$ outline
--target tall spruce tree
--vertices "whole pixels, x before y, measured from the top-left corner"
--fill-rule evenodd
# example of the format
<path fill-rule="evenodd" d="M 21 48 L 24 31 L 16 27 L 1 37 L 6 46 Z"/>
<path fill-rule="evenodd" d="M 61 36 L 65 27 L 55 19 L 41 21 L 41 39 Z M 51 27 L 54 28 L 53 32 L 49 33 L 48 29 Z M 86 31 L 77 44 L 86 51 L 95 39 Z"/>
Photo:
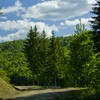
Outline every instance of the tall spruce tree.
<path fill-rule="evenodd" d="M 24 45 L 24 52 L 26 56 L 27 60 L 28 64 L 29 62 L 29 67 L 30 69 L 33 73 L 34 78 L 35 77 L 35 75 L 36 77 L 39 72 L 39 63 L 40 65 L 39 60 L 38 52 L 39 48 L 38 50 L 39 46 L 39 42 L 38 44 L 39 40 L 39 33 L 37 32 L 37 28 L 35 25 L 34 30 L 31 26 L 31 28 L 28 35 Z"/>
<path fill-rule="evenodd" d="M 38 52 L 39 56 L 40 68 L 40 77 L 39 78 L 42 84 L 47 85 L 48 81 L 48 77 L 46 69 L 47 65 L 47 61 L 48 55 L 47 57 L 48 49 L 48 38 L 47 38 L 45 30 L 44 29 L 39 37 L 39 48 Z"/>
<path fill-rule="evenodd" d="M 51 36 L 48 50 L 48 59 L 47 57 L 48 61 L 46 69 L 47 67 L 47 70 L 46 70 L 49 80 L 50 78 L 49 83 L 51 82 L 53 86 L 54 85 L 56 88 L 58 85 L 62 85 L 58 83 L 61 81 L 58 81 L 64 79 L 65 75 L 65 71 L 64 73 L 65 69 L 65 64 L 64 66 L 65 60 L 64 51 L 60 44 L 60 43 L 59 39 L 56 38 L 54 34 L 54 31 L 52 31 L 52 38 Z"/>
<path fill-rule="evenodd" d="M 48 82 L 48 86 L 50 82 L 54 82 L 55 79 L 56 81 L 56 76 L 57 76 L 55 68 L 56 66 L 55 67 L 56 61 L 56 57 L 55 53 L 56 47 L 55 41 L 56 41 L 54 34 L 54 31 L 52 31 L 52 37 L 50 39 L 49 47 L 48 48 L 48 52 L 47 56 L 48 56 L 47 62 L 48 64 L 46 68 L 46 73 L 49 79 Z M 55 84 L 56 86 L 56 82 L 55 80 Z"/>
<path fill-rule="evenodd" d="M 97 52 L 95 53 L 100 52 L 100 0 L 96 0 L 96 5 L 95 3 L 92 9 L 92 13 L 96 15 L 93 17 L 92 16 L 93 20 L 92 22 L 91 20 L 92 31 L 94 43 L 94 51 Z"/>

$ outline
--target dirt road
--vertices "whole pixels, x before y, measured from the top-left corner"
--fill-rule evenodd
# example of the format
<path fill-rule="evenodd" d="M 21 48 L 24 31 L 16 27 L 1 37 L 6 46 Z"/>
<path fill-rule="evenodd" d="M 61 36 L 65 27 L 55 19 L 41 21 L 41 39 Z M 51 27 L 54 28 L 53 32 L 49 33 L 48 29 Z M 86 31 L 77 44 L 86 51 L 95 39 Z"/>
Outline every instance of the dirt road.
<path fill-rule="evenodd" d="M 67 88 L 63 89 L 45 89 L 37 90 L 27 91 L 16 96 L 10 99 L 7 100 L 51 100 L 56 96 L 61 96 L 64 92 L 68 92 L 77 90 L 79 89 L 73 88 Z"/>

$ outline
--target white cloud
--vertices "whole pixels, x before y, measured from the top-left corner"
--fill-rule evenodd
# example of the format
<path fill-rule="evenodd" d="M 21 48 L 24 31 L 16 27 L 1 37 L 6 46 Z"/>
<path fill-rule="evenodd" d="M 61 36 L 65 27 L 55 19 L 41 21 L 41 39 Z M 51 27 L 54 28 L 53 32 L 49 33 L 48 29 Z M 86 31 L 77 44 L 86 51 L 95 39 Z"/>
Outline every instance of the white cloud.
<path fill-rule="evenodd" d="M 72 18 L 76 16 L 82 15 L 88 13 L 91 9 L 92 3 L 96 2 L 94 1 L 96 0 L 45 0 L 44 2 L 40 3 L 37 4 L 32 6 L 33 7 L 30 7 L 27 9 L 25 14 L 23 14 L 23 17 L 26 18 L 31 18 L 45 20 L 51 20 L 55 21 L 69 19 L 67 18 Z"/>
<path fill-rule="evenodd" d="M 86 29 L 90 29 L 90 21 L 94 19 L 91 18 L 81 18 L 79 21 L 79 19 L 71 20 L 67 20 L 63 22 L 62 22 L 59 24 L 63 27 L 70 27 L 68 26 L 75 28 L 76 25 L 80 23 L 80 21 L 81 19 L 81 23 L 85 25 Z"/>
<path fill-rule="evenodd" d="M 14 30 L 18 30 L 24 28 L 22 29 L 29 27 L 30 27 L 30 23 L 28 23 L 28 20 L 15 20 L 17 21 L 13 20 L 13 21 L 8 20 L 6 21 L 4 23 L 4 21 L 0 23 L 0 29 L 7 31 Z M 28 25 L 29 25 L 29 26 L 28 27 Z"/>
<path fill-rule="evenodd" d="M 22 3 L 18 0 L 16 0 L 15 5 L 14 6 L 10 6 L 6 8 L 4 8 L 6 7 L 2 8 L 1 12 L 2 10 L 3 14 L 5 14 L 13 12 L 18 12 L 19 14 L 20 11 L 23 12 L 26 10 L 24 9 L 26 8 L 22 7 Z"/>
<path fill-rule="evenodd" d="M 26 30 L 19 30 L 16 32 L 11 34 L 7 34 L 9 35 L 2 37 L 1 35 L 0 38 L 0 42 L 8 41 L 19 40 L 17 39 L 22 39 L 26 37 L 25 32 L 26 34 Z"/>
<path fill-rule="evenodd" d="M 12 33 L 7 35 L 8 36 L 0 36 L 0 41 L 10 41 L 15 40 L 22 39 L 26 38 L 26 36 L 30 28 L 30 26 L 33 26 L 33 28 L 35 24 L 38 28 L 38 31 L 41 32 L 42 32 L 43 28 L 46 32 L 48 37 L 51 36 L 51 30 L 58 31 L 58 27 L 54 25 L 48 25 L 43 22 L 33 22 L 32 23 L 31 18 L 36 19 L 43 20 L 47 20 L 58 21 L 65 20 L 65 21 L 60 23 L 59 29 L 65 27 L 71 27 L 75 28 L 75 25 L 79 23 L 79 20 L 77 19 L 71 21 L 66 19 L 72 18 L 76 16 L 82 15 L 87 13 L 91 10 L 91 6 L 94 2 L 95 4 L 95 0 L 42 0 L 42 2 L 34 5 L 31 7 L 26 8 L 22 6 L 22 3 L 18 0 L 16 0 L 15 4 L 14 6 L 10 6 L 8 7 L 2 8 L 2 12 L 5 14 L 13 12 L 17 12 L 17 16 L 18 15 L 23 12 L 24 14 L 22 15 L 23 19 L 24 20 L 12 20 L 12 21 L 7 19 L 7 17 L 1 17 L 6 21 L 1 21 L 0 24 L 0 30 L 8 31 L 12 31 Z M 90 28 L 88 20 L 91 20 L 91 18 L 82 18 L 81 20 L 84 25 L 88 28 Z M 30 20 L 27 19 L 29 18 Z"/>
<path fill-rule="evenodd" d="M 96 0 L 87 0 L 88 4 L 95 4 L 96 2 Z"/>
<path fill-rule="evenodd" d="M 2 36 L 4 37 L 0 36 L 0 40 L 1 42 L 4 41 L 10 41 L 14 40 L 23 39 L 25 38 L 31 26 L 34 27 L 36 25 L 38 29 L 38 32 L 42 32 L 44 29 L 46 32 L 46 34 L 49 38 L 51 35 L 52 30 L 57 31 L 58 31 L 58 29 L 55 25 L 49 26 L 51 25 L 46 25 L 45 23 L 41 22 L 33 22 L 29 21 L 26 19 L 27 20 L 22 20 L 12 21 L 8 20 L 10 21 L 1 22 L 0 25 L 0 29 L 2 30 L 9 31 L 13 30 L 17 32 L 9 34 L 6 36 Z"/>
<path fill-rule="evenodd" d="M 8 19 L 7 16 L 1 16 L 0 19 L 7 20 Z"/>

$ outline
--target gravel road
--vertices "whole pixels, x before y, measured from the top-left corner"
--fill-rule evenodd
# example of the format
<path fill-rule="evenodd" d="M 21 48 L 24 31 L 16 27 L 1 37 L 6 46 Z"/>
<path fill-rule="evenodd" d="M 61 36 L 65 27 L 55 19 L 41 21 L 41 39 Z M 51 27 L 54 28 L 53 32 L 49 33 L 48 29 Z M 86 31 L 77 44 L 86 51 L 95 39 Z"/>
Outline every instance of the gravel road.
<path fill-rule="evenodd" d="M 9 100 L 51 100 L 56 96 L 61 96 L 64 92 L 68 92 L 78 90 L 80 89 L 72 88 L 65 88 L 63 89 L 46 89 L 36 90 L 26 91 L 20 94 L 19 94 L 16 96 L 10 99 L 6 99 Z"/>

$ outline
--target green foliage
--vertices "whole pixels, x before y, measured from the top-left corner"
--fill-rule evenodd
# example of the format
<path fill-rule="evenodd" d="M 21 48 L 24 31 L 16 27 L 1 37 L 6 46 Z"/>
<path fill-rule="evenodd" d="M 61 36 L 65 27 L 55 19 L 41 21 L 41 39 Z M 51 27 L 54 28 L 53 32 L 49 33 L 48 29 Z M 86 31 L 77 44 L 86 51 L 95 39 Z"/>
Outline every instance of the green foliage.
<path fill-rule="evenodd" d="M 0 69 L 0 77 L 4 80 L 8 82 L 9 82 L 9 78 L 7 76 L 7 72 L 5 71 L 1 68 Z"/>
<path fill-rule="evenodd" d="M 26 40 L 24 44 L 24 51 L 26 59 L 28 63 L 28 68 L 32 71 L 32 75 L 34 79 L 34 81 L 36 81 L 37 82 L 38 80 L 38 86 L 39 84 L 39 77 L 40 79 L 39 75 L 40 77 L 41 67 L 41 55 L 40 57 L 41 54 L 39 53 L 43 53 L 38 50 L 41 50 L 41 44 L 40 46 L 41 40 L 39 37 L 39 33 L 37 32 L 37 28 L 35 25 L 34 30 L 31 26 L 31 28 L 28 35 Z"/>
<path fill-rule="evenodd" d="M 82 30 L 77 29 L 78 33 L 79 31 L 80 33 L 74 35 L 66 38 L 59 37 L 57 38 L 54 36 L 54 32 L 52 32 L 52 36 L 50 39 L 46 38 L 46 34 L 44 30 L 41 34 L 41 36 L 37 31 L 36 25 L 33 30 L 32 27 L 25 42 L 25 50 L 24 52 L 28 61 L 29 65 L 28 65 L 31 70 L 34 77 L 34 80 L 38 83 L 42 84 L 43 85 L 48 85 L 59 86 L 63 87 L 70 86 L 87 87 L 91 87 L 95 88 L 96 87 L 95 84 L 99 87 L 100 80 L 99 79 L 99 57 L 93 53 L 93 48 L 92 48 L 94 44 L 92 40 L 92 36 L 91 31 Z M 80 23 L 81 26 L 79 27 L 82 28 L 82 24 Z M 92 76 L 93 74 L 93 78 Z"/>
<path fill-rule="evenodd" d="M 70 56 L 69 60 L 70 58 L 69 62 L 70 64 L 69 68 L 69 72 L 71 72 L 71 81 L 73 81 L 72 83 L 74 84 L 72 85 L 81 86 L 87 85 L 87 87 L 89 83 L 88 82 L 88 77 L 89 79 L 88 74 L 88 70 L 90 70 L 90 67 L 88 65 L 92 59 L 93 53 L 93 48 L 92 50 L 93 43 L 91 39 L 91 35 L 89 31 L 85 31 L 85 32 L 78 34 L 76 34 L 74 35 L 69 43 L 68 47 L 69 51 L 69 58 Z"/>
<path fill-rule="evenodd" d="M 48 67 L 49 72 L 48 70 L 50 77 L 49 75 L 50 78 L 49 79 L 53 81 L 55 84 L 56 87 L 58 82 L 56 81 L 63 78 L 64 78 L 65 73 L 63 71 L 65 67 L 64 63 L 65 63 L 64 59 L 65 61 L 64 56 L 65 58 L 64 53 L 64 51 L 60 44 L 60 42 L 56 37 L 55 39 L 54 32 L 52 32 L 52 37 L 50 38 L 50 42 L 48 50 L 48 56 L 47 54 L 48 58 L 47 57 L 48 61 L 48 65 L 49 69 Z"/>
<path fill-rule="evenodd" d="M 38 73 L 39 70 L 38 69 L 39 63 L 36 63 L 39 61 L 38 52 L 39 45 L 38 44 L 39 40 L 38 42 L 38 36 L 37 27 L 35 26 L 33 30 L 31 26 L 31 28 L 29 32 L 28 36 L 25 42 L 25 50 L 24 48 L 25 55 L 27 59 L 28 63 L 29 61 L 29 66 L 32 71 L 33 73 L 34 71 L 34 75 L 33 76 Z"/>
<path fill-rule="evenodd" d="M 7 76 L 7 70 L 6 72 L 8 65 L 9 61 L 8 63 L 7 59 L 4 59 L 2 54 L 0 57 L 1 58 L 0 61 L 0 77 L 4 80 L 8 82 L 9 80 L 9 78 Z"/>
<path fill-rule="evenodd" d="M 89 78 L 90 76 L 89 80 L 92 87 L 93 88 L 97 89 L 96 90 L 100 89 L 100 53 L 98 53 L 94 55 L 92 61 L 90 63 L 91 68 L 89 72 Z"/>
<path fill-rule="evenodd" d="M 46 85 L 48 84 L 57 86 L 57 82 L 59 79 L 63 79 L 65 76 L 65 72 L 62 71 L 65 69 L 65 64 L 64 66 L 65 60 L 65 59 L 63 47 L 61 47 L 61 44 L 58 38 L 55 38 L 54 33 L 53 31 L 52 33 L 52 37 L 50 39 L 46 38 L 46 34 L 44 30 L 41 34 L 41 35 L 38 34 L 36 26 L 35 25 L 34 29 L 31 28 L 29 32 L 28 36 L 25 42 L 25 48 L 24 52 L 26 56 L 27 60 L 29 64 L 29 67 L 31 70 L 35 80 L 39 82 L 40 80 L 40 83 Z"/>
<path fill-rule="evenodd" d="M 23 49 L 23 45 L 24 41 L 20 40 L 19 41 L 15 41 L 2 43 L 0 45 L 0 69 L 3 69 L 1 70 L 0 71 L 0 77 L 3 77 L 1 78 L 8 80 L 6 81 L 10 81 L 12 84 L 19 85 L 23 85 L 21 84 L 25 85 L 24 84 L 26 85 L 30 83 L 31 85 L 32 83 L 32 77 L 31 72 L 27 66 L 27 63 L 24 55 L 22 51 Z"/>

